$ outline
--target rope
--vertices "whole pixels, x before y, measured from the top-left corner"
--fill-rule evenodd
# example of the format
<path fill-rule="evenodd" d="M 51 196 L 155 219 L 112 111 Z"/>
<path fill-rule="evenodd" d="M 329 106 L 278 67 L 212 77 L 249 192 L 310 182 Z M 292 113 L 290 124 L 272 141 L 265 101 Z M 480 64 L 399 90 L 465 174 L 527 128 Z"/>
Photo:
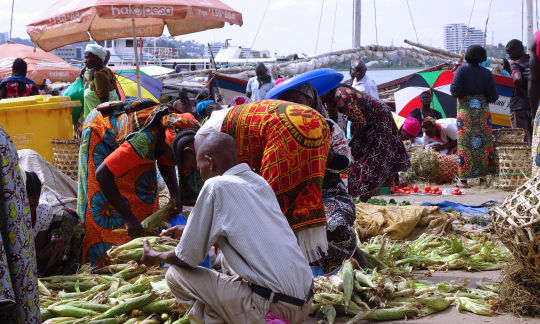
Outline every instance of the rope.
<path fill-rule="evenodd" d="M 405 0 L 407 5 L 411 20 L 416 37 L 416 41 L 419 42 L 419 40 L 416 28 L 415 26 L 413 17 L 411 11 L 410 6 L 408 0 Z"/>
<path fill-rule="evenodd" d="M 334 50 L 333 49 L 334 37 L 335 31 L 335 27 L 337 14 L 338 0 L 335 0 L 334 20 L 333 25 L 332 33 L 331 46 L 330 51 Z M 354 24 L 353 25 L 354 27 Z"/>
<path fill-rule="evenodd" d="M 320 31 L 320 27 L 321 25 L 323 12 L 324 4 L 325 0 L 322 0 L 322 2 L 320 14 L 318 29 L 316 41 L 315 51 L 315 55 L 317 53 L 318 43 Z"/>
<path fill-rule="evenodd" d="M 486 20 L 484 34 L 484 46 L 486 46 L 487 32 L 487 28 L 490 15 L 491 8 L 492 4 L 492 0 L 490 0 L 490 2 L 488 10 L 488 14 Z"/>
<path fill-rule="evenodd" d="M 259 25 L 258 27 L 252 43 L 251 45 L 251 49 L 250 53 L 246 59 L 244 66 L 246 65 L 250 57 L 251 59 L 253 47 L 258 36 L 260 29 L 262 25 L 268 9 L 270 4 L 271 0 L 268 0 L 266 7 Z"/>
<path fill-rule="evenodd" d="M 376 2 L 376 0 L 373 0 L 374 10 L 374 15 L 375 29 L 376 43 L 378 46 L 378 36 L 377 19 Z"/>
<path fill-rule="evenodd" d="M 470 24 L 474 10 L 476 0 L 474 0 L 467 26 L 467 30 L 464 38 L 461 45 L 460 54 L 462 54 L 465 42 L 468 37 L 469 34 Z"/>

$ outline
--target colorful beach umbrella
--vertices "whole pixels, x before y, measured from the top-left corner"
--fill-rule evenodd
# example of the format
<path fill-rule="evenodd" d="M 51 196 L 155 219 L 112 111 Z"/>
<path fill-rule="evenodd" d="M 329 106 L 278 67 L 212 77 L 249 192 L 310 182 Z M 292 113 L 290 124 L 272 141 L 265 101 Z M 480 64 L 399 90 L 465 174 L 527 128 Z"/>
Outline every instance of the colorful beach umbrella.
<path fill-rule="evenodd" d="M 394 93 L 396 108 L 396 112 L 401 116 L 408 117 L 411 111 L 422 106 L 420 99 L 420 94 L 425 91 L 429 91 L 433 94 L 432 108 L 439 111 L 444 118 L 455 118 L 457 113 L 457 101 L 450 93 L 450 85 L 453 79 L 453 73 L 447 70 L 417 73 L 402 85 L 400 90 Z"/>
<path fill-rule="evenodd" d="M 122 69 L 114 71 L 114 75 L 117 81 L 118 88 L 122 101 L 127 96 L 138 97 L 136 70 L 137 69 L 134 68 L 130 69 Z M 162 93 L 163 83 L 153 78 L 147 74 L 141 71 L 140 77 L 141 91 L 141 98 L 147 98 L 159 102 Z"/>
<path fill-rule="evenodd" d="M 12 69 L 13 61 L 17 58 L 22 58 L 27 64 L 28 69 L 27 77 L 37 84 L 42 84 L 44 79 L 48 79 L 52 82 L 72 82 L 79 76 L 80 72 L 79 70 L 54 54 L 46 52 L 38 48 L 34 49 L 33 47 L 15 43 L 9 42 L 0 45 L 0 80 L 12 76 Z"/>

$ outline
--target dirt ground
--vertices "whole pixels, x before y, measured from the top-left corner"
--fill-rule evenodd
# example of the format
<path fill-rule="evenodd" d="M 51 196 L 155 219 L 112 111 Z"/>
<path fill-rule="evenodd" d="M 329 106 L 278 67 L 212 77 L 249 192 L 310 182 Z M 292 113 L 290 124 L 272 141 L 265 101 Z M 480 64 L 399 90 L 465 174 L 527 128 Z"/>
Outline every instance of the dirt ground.
<path fill-rule="evenodd" d="M 459 312 L 456 307 L 453 305 L 444 311 L 428 316 L 420 318 L 400 321 L 380 322 L 378 323 L 396 323 L 419 324 L 458 324 L 481 323 L 501 324 L 520 323 L 536 323 L 540 324 L 540 318 L 520 318 L 507 313 L 503 313 L 496 316 L 490 317 L 476 315 L 468 312 Z M 490 188 L 477 188 L 473 187 L 465 190 L 465 194 L 460 196 L 451 195 L 447 196 L 408 195 L 404 196 L 389 195 L 379 196 L 376 198 L 394 199 L 398 202 L 407 200 L 414 204 L 419 204 L 425 202 L 435 203 L 446 200 L 454 202 L 472 205 L 479 205 L 487 201 L 492 200 L 502 203 L 506 197 L 513 193 Z M 468 287 L 475 287 L 483 281 L 492 282 L 498 282 L 500 277 L 500 271 L 467 272 L 465 271 L 439 271 L 432 273 L 431 277 L 423 277 L 425 272 L 418 272 L 418 278 L 437 282 L 449 280 L 462 282 L 465 278 L 469 281 Z M 338 318 L 335 323 L 346 323 L 351 318 Z M 318 322 L 318 319 L 310 318 L 304 324 L 313 324 Z M 441 186 L 441 190 L 446 189 L 452 190 L 456 187 L 448 186 Z"/>

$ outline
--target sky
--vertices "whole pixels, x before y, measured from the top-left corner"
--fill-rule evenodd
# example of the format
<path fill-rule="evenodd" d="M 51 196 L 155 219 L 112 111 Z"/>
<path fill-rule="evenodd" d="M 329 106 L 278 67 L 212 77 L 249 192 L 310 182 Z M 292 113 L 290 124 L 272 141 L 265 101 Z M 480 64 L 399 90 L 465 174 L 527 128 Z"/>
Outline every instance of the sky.
<path fill-rule="evenodd" d="M 284 54 L 297 53 L 318 54 L 352 47 L 352 14 L 353 0 L 221 0 L 225 3 L 243 14 L 243 26 L 231 26 L 177 37 L 182 40 L 194 40 L 201 43 L 222 41 L 232 39 L 231 44 L 261 50 L 268 49 L 271 53 Z M 444 40 L 443 27 L 450 23 L 468 23 L 470 17 L 470 26 L 484 30 L 491 1 L 492 5 L 487 28 L 487 43 L 491 44 L 493 35 L 495 45 L 499 43 L 505 44 L 512 38 L 522 39 L 522 1 L 514 0 L 408 0 L 416 29 L 416 34 L 407 6 L 407 0 L 362 0 L 361 45 L 374 44 L 404 46 L 403 40 L 407 39 L 429 45 L 442 48 Z M 29 38 L 26 32 L 26 25 L 52 4 L 53 0 L 15 0 L 13 27 L 13 37 Z M 0 0 L 0 32 L 9 31 L 10 26 L 11 0 Z M 538 29 L 535 17 L 534 30 Z"/>

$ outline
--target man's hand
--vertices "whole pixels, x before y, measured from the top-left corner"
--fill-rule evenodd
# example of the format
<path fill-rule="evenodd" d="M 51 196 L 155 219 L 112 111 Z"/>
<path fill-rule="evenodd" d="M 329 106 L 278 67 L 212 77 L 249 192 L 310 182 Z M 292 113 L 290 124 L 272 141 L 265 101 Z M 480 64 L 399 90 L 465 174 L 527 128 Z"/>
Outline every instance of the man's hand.
<path fill-rule="evenodd" d="M 180 202 L 177 197 L 174 197 L 170 199 L 170 208 L 168 208 L 168 219 L 171 220 L 175 218 L 178 214 L 182 213 L 183 207 L 183 206 Z"/>
<path fill-rule="evenodd" d="M 135 216 L 131 215 L 125 222 L 128 235 L 133 239 L 139 237 L 144 236 L 145 232 L 142 226 Z"/>
<path fill-rule="evenodd" d="M 183 225 L 179 225 L 172 227 L 161 232 L 160 235 L 161 236 L 168 236 L 178 240 L 180 240 L 182 235 L 185 228 L 185 226 Z"/>
<path fill-rule="evenodd" d="M 442 144 L 436 144 L 432 146 L 433 149 L 438 152 L 445 149 L 446 147 Z"/>
<path fill-rule="evenodd" d="M 158 261 L 157 260 L 158 252 L 152 248 L 148 242 L 149 241 L 145 239 L 143 242 L 143 253 L 139 263 L 149 266 L 155 265 Z"/>

